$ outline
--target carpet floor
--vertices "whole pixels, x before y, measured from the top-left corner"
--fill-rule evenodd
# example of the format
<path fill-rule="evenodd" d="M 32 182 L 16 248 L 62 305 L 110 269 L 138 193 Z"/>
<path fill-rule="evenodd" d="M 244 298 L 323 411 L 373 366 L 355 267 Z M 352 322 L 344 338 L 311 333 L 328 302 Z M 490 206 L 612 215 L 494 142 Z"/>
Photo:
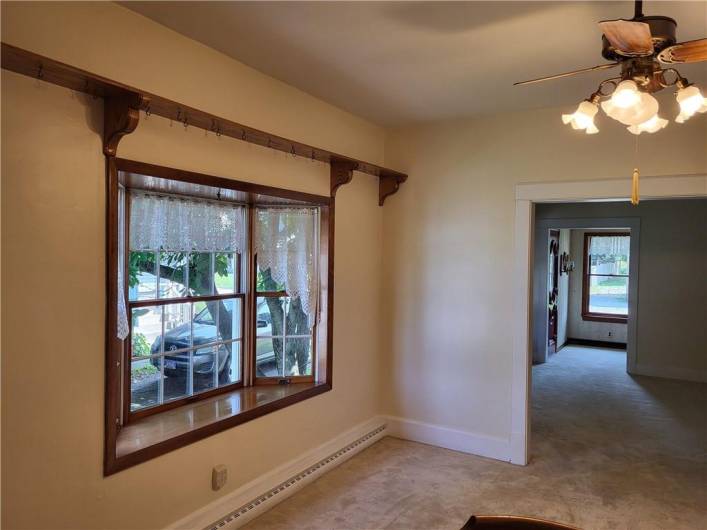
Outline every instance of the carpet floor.
<path fill-rule="evenodd" d="M 707 529 L 707 384 L 627 375 L 625 352 L 573 346 L 564 348 L 547 363 L 533 367 L 531 463 L 524 467 L 389 437 L 380 441 L 248 524 L 248 530 L 312 529 L 458 529 L 471 514 L 519 514 L 537 516 L 572 524 L 587 530 Z"/>

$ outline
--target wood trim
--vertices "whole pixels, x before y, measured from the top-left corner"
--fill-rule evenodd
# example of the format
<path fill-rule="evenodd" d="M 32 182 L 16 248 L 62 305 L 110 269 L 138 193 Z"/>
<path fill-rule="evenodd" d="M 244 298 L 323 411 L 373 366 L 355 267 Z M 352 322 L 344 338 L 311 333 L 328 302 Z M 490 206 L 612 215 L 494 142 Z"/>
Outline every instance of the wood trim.
<path fill-rule="evenodd" d="M 213 133 L 284 152 L 291 155 L 327 163 L 342 161 L 349 163 L 355 170 L 381 178 L 381 187 L 385 181 L 384 190 L 379 201 L 381 205 L 387 196 L 397 191 L 399 184 L 407 180 L 407 175 L 375 164 L 342 155 L 253 128 L 127 85 L 8 44 L 3 42 L 1 46 L 2 68 L 97 97 L 124 99 L 128 93 L 134 101 L 139 101 L 139 109 L 150 113 Z M 119 137 L 110 133 L 104 149 L 107 154 L 114 155 Z M 112 133 L 130 128 L 126 127 L 111 128 Z M 391 176 L 396 184 L 391 186 Z"/>
<path fill-rule="evenodd" d="M 104 124 L 103 151 L 106 156 L 116 156 L 118 143 L 122 138 L 125 135 L 133 132 L 137 126 L 139 121 L 139 110 L 144 104 L 143 97 L 130 92 L 125 92 L 124 94 L 106 97 L 104 101 Z"/>
<path fill-rule="evenodd" d="M 396 173 L 390 173 L 385 171 L 380 174 L 379 181 L 379 206 L 383 206 L 384 203 L 387 197 L 397 192 L 401 184 L 407 180 L 407 175 Z"/>
<path fill-rule="evenodd" d="M 604 348 L 627 350 L 627 343 L 623 342 L 614 342 L 604 341 L 589 339 L 571 338 L 567 338 L 565 345 L 577 345 Z"/>
<path fill-rule="evenodd" d="M 350 161 L 335 159 L 330 162 L 330 196 L 334 197 L 338 188 L 351 182 L 353 177 L 353 172 L 356 168 L 355 164 Z"/>
<path fill-rule="evenodd" d="M 167 453 L 223 431 L 305 400 L 332 390 L 329 384 L 313 384 L 303 385 L 301 390 L 293 388 L 295 392 L 282 398 L 262 404 L 248 407 L 232 415 L 193 429 L 179 435 L 168 438 L 140 449 L 117 456 L 107 461 L 104 467 L 104 476 L 111 475 L 125 469 Z M 202 401 L 182 407 L 185 416 L 190 417 L 190 409 L 205 403 Z M 236 390 L 235 393 L 263 391 L 264 387 L 250 387 Z M 130 430 L 134 429 L 144 421 L 148 421 L 159 416 L 153 416 L 131 425 Z M 124 436 L 133 436 L 129 431 L 120 434 Z M 218 400 L 221 396 L 213 398 Z"/>
<path fill-rule="evenodd" d="M 251 195 L 251 201 L 255 202 L 255 196 L 263 195 L 305 202 L 317 205 L 327 205 L 332 201 L 329 197 L 242 181 L 201 173 L 163 166 L 128 159 L 116 158 L 115 161 L 118 171 L 141 174 L 166 179 L 244 192 Z"/>
<path fill-rule="evenodd" d="M 622 231 L 593 231 L 591 232 L 584 232 L 583 253 L 582 299 L 582 306 L 581 316 L 584 321 L 592 321 L 610 323 L 628 324 L 628 316 L 622 316 L 613 314 L 589 312 L 589 284 L 590 282 L 588 252 L 590 238 L 595 236 L 616 237 L 630 237 L 630 232 Z M 627 277 L 630 275 L 623 275 L 620 277 Z"/>

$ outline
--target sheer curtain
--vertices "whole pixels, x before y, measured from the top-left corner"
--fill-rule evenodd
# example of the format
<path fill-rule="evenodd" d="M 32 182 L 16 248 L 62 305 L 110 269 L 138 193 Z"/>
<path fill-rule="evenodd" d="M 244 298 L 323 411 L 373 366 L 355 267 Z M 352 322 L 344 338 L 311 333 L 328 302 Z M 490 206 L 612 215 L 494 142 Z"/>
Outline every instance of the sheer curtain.
<path fill-rule="evenodd" d="M 284 286 L 291 299 L 300 298 L 303 311 L 307 314 L 310 328 L 314 325 L 317 308 L 318 284 L 318 254 L 318 208 L 274 208 L 259 208 L 255 209 L 254 232 L 254 251 L 257 255 L 258 267 L 263 271 L 269 269 L 273 280 Z"/>
<path fill-rule="evenodd" d="M 130 250 L 155 251 L 244 252 L 246 247 L 245 240 L 245 210 L 242 206 L 229 203 L 161 195 L 143 192 L 130 192 L 130 211 L 129 246 Z M 126 247 L 125 234 L 123 229 L 125 216 L 124 205 L 125 190 L 120 187 L 118 212 L 119 216 L 118 236 L 119 240 L 118 295 L 118 317 L 117 336 L 121 339 L 127 337 L 129 331 L 126 304 L 124 297 L 124 268 Z"/>

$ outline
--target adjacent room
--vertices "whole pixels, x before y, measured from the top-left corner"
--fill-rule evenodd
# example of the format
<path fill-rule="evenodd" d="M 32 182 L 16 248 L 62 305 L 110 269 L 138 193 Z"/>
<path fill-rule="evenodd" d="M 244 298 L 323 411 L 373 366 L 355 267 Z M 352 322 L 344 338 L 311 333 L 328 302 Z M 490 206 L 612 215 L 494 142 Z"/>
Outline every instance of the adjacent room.
<path fill-rule="evenodd" d="M 388 2 L 168 1 L 23 2 L 1 0 L 0 225 L 1 523 L 6 530 L 200 530 L 375 529 L 694 530 L 706 527 L 707 493 L 707 1 Z"/>

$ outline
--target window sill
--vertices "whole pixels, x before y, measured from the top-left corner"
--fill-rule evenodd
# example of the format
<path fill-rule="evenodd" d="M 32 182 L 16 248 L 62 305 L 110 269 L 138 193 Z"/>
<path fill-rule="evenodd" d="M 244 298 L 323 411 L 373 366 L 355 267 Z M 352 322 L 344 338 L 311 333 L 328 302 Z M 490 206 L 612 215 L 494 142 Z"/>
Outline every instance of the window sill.
<path fill-rule="evenodd" d="M 581 318 L 585 321 L 594 321 L 599 322 L 612 323 L 627 324 L 628 320 L 628 317 L 623 317 L 614 315 L 604 314 L 587 313 L 583 313 Z"/>
<path fill-rule="evenodd" d="M 222 431 L 330 390 L 331 386 L 324 383 L 296 383 L 288 385 L 268 385 L 240 388 L 232 392 L 220 395 L 140 419 L 123 427 L 118 433 L 115 450 L 115 459 L 107 455 L 104 467 L 104 475 L 109 475 L 166 453 Z"/>

